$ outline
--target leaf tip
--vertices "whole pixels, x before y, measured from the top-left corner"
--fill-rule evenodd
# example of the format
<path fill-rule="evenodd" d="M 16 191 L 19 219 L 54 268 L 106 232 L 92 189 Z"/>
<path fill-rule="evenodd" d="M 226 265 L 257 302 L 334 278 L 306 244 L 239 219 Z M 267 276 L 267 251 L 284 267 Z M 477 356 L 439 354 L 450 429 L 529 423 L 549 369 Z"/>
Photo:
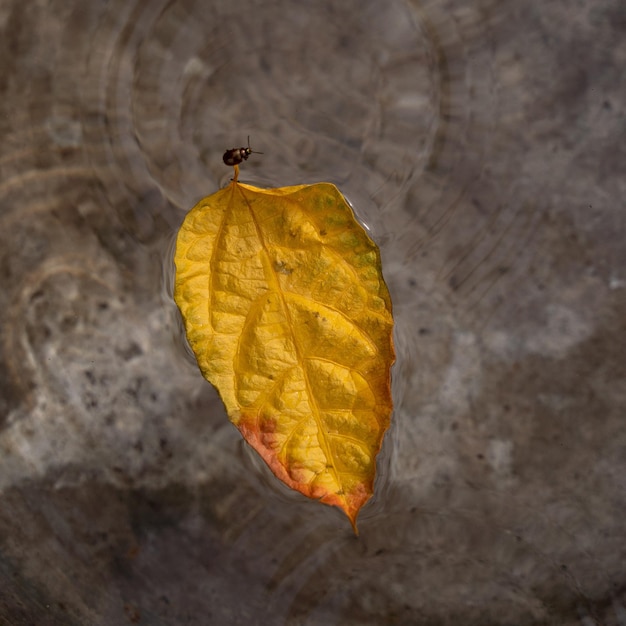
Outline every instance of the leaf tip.
<path fill-rule="evenodd" d="M 354 506 L 350 506 L 350 502 L 345 502 L 347 503 L 337 504 L 338 508 L 340 508 L 347 517 L 350 522 L 352 529 L 356 538 L 359 536 L 359 531 L 357 525 L 357 518 L 359 514 L 361 507 L 360 505 Z"/>
<path fill-rule="evenodd" d="M 354 516 L 348 516 L 354 533 L 355 537 L 359 537 L 359 533 L 356 521 L 356 515 L 358 514 L 354 514 Z"/>

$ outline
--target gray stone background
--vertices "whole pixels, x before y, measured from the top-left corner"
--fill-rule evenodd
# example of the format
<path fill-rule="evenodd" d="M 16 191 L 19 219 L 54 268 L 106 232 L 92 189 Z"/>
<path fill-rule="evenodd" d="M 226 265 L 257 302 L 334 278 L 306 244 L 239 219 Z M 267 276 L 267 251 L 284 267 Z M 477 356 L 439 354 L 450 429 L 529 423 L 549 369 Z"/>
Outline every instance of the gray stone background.
<path fill-rule="evenodd" d="M 240 0 L 4 0 L 0 1 L 0 621 L 2 625 L 429 625 L 626 625 L 626 69 L 626 6 L 623 0 L 424 0 Z M 394 371 L 394 424 L 384 443 L 375 498 L 360 515 L 358 540 L 341 513 L 283 490 L 229 424 L 216 393 L 201 377 L 185 346 L 171 292 L 173 240 L 186 209 L 230 180 L 220 154 L 247 141 L 258 151 L 242 170 L 242 180 L 271 187 L 325 180 L 339 185 L 379 245 L 394 304 L 398 358 Z"/>

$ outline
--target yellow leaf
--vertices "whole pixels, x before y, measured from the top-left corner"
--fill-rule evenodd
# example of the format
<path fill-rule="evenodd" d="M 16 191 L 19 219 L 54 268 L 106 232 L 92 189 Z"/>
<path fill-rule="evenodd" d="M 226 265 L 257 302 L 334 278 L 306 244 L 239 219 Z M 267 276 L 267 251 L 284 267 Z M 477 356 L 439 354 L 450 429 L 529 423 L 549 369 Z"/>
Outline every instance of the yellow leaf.
<path fill-rule="evenodd" d="M 356 518 L 360 508 L 372 495 L 377 455 L 391 417 L 390 370 L 393 360 L 391 300 L 381 272 L 379 250 L 356 221 L 348 204 L 334 185 L 326 183 L 265 190 L 237 182 L 237 175 L 228 187 L 200 201 L 188 214 L 178 234 L 175 261 L 176 266 L 175 299 L 184 319 L 187 337 L 204 376 L 218 389 L 230 419 L 281 481 L 304 495 L 343 509 L 356 531 Z"/>

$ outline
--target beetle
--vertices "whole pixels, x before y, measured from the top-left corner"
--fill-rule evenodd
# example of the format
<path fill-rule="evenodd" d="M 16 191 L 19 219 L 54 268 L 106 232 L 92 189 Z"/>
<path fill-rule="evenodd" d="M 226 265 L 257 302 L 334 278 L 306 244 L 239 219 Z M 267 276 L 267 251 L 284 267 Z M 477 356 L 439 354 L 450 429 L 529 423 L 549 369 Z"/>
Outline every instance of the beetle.
<path fill-rule="evenodd" d="M 263 154 L 262 152 L 258 152 L 251 150 L 250 146 L 249 135 L 248 138 L 248 146 L 246 147 L 234 148 L 226 151 L 223 156 L 223 160 L 226 165 L 235 166 L 239 164 L 244 160 L 247 160 L 250 154 L 254 153 L 259 154 Z"/>

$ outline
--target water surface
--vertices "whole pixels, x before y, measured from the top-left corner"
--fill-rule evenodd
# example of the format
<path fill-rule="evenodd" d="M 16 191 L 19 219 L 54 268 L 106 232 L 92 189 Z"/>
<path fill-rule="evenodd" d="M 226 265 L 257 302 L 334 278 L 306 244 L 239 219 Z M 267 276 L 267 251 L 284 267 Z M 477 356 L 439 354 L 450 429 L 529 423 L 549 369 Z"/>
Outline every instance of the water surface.
<path fill-rule="evenodd" d="M 3 623 L 72 624 L 562 624 L 626 624 L 625 512 L 626 474 L 624 327 L 626 264 L 624 109 L 625 13 L 618 1 L 569 2 L 354 0 L 335 2 L 143 0 L 6 2 L 0 9 L 0 263 L 0 619 Z M 360 515 L 358 540 L 340 513 L 284 490 L 229 424 L 217 395 L 199 373 L 186 348 L 171 293 L 171 251 L 176 230 L 190 206 L 227 183 L 233 173 L 220 160 L 225 149 L 245 144 L 248 135 L 257 154 L 242 167 L 241 180 L 266 187 L 328 181 L 340 187 L 379 246 L 395 312 L 398 361 L 394 369 L 394 424 L 384 443 L 375 498 Z"/>

